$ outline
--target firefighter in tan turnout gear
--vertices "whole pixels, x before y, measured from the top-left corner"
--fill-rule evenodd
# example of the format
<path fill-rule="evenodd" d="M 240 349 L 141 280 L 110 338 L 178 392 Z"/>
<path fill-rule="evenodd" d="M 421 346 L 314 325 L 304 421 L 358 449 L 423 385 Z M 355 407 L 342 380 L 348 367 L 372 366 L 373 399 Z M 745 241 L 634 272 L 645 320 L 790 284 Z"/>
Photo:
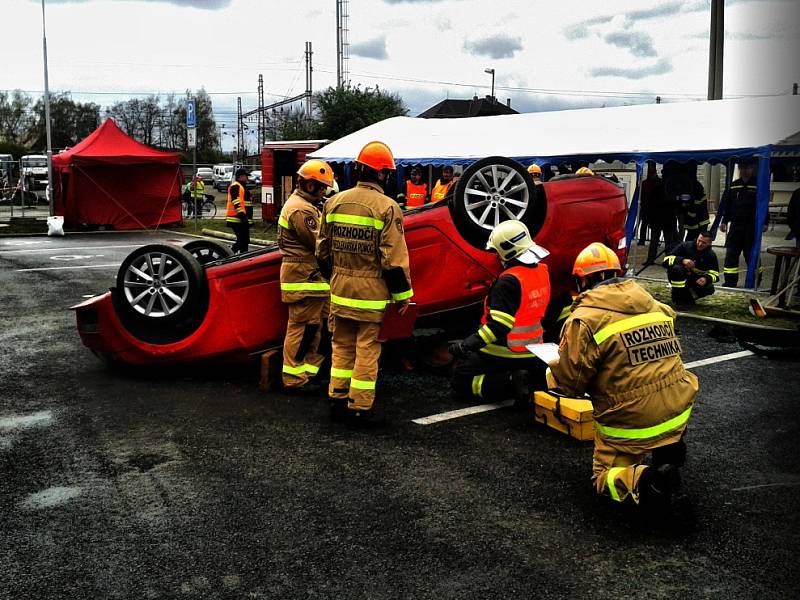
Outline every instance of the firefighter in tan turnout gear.
<path fill-rule="evenodd" d="M 315 255 L 317 238 L 320 226 L 321 213 L 316 206 L 322 199 L 328 189 L 334 185 L 333 171 L 326 162 L 319 160 L 309 160 L 297 170 L 298 179 L 296 188 L 282 208 L 278 221 L 278 242 L 282 258 L 280 274 L 281 300 L 288 305 L 288 321 L 283 350 L 282 378 L 284 387 L 290 390 L 309 392 L 317 391 L 318 387 L 308 381 L 317 374 L 324 358 L 318 352 L 324 308 L 330 293 L 329 283 L 321 274 Z"/>
<path fill-rule="evenodd" d="M 551 366 L 553 379 L 561 391 L 570 396 L 581 397 L 587 392 L 591 400 L 596 430 L 592 476 L 597 492 L 620 502 L 630 498 L 637 504 L 663 506 L 680 482 L 678 468 L 684 465 L 686 448 L 683 438 L 698 388 L 697 378 L 685 370 L 680 354 L 681 348 L 674 329 L 674 310 L 658 302 L 634 281 L 617 279 L 621 265 L 613 251 L 599 243 L 592 243 L 577 256 L 573 272 L 582 292 L 576 299 L 561 334 L 559 362 Z M 647 453 L 652 453 L 652 464 L 648 466 L 643 463 Z"/>
<path fill-rule="evenodd" d="M 383 194 L 383 187 L 395 167 L 392 153 L 383 142 L 370 142 L 363 147 L 356 159 L 356 170 L 359 181 L 355 187 L 337 194 L 325 203 L 317 253 L 321 265 L 331 265 L 331 299 L 332 363 L 329 393 L 333 418 L 342 418 L 354 424 L 365 424 L 372 416 L 381 346 L 377 339 L 385 309 L 390 302 L 402 303 L 401 311 L 405 310 L 413 293 L 409 272 L 409 258 L 404 235 L 402 211 L 396 202 Z"/>

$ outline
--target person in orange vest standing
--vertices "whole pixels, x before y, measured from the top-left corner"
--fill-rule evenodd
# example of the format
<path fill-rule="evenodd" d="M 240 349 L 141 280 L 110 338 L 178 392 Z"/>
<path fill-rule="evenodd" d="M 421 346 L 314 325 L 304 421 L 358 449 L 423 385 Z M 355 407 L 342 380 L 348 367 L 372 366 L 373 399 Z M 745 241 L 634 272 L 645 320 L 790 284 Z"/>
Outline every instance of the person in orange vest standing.
<path fill-rule="evenodd" d="M 534 242 L 525 224 L 517 220 L 509 220 L 498 225 L 491 232 L 486 249 L 497 253 L 505 268 L 492 285 L 484 303 L 484 311 L 480 328 L 466 339 L 452 342 L 448 349 L 456 360 L 453 371 L 452 385 L 456 393 L 465 398 L 495 401 L 513 398 L 518 406 L 529 404 L 533 390 L 546 388 L 545 374 L 547 365 L 528 350 L 526 345 L 542 343 L 544 332 L 542 324 L 550 297 L 550 280 L 547 266 L 539 262 L 550 253 Z"/>
<path fill-rule="evenodd" d="M 421 181 L 422 172 L 419 167 L 413 167 L 411 171 L 411 178 L 406 183 L 406 208 L 409 209 L 423 206 L 427 200 L 427 184 Z"/>
<path fill-rule="evenodd" d="M 395 170 L 393 155 L 385 143 L 375 141 L 364 145 L 356 159 L 357 185 L 334 196 L 325 203 L 316 255 L 324 271 L 331 270 L 330 327 L 332 333 L 332 362 L 329 392 L 332 418 L 343 420 L 356 427 L 379 422 L 372 417 L 381 350 L 378 336 L 387 306 L 391 301 L 399 304 L 398 312 L 404 314 L 413 295 L 409 267 L 409 256 L 404 236 L 403 215 L 397 203 L 383 193 L 387 180 Z"/>
<path fill-rule="evenodd" d="M 320 226 L 321 213 L 316 205 L 321 202 L 325 194 L 334 184 L 333 171 L 329 164 L 321 160 L 313 159 L 304 163 L 297 172 L 298 178 L 295 190 L 283 206 L 278 221 L 278 243 L 282 258 L 280 276 L 281 300 L 288 305 L 288 320 L 283 349 L 282 379 L 285 390 L 297 393 L 315 393 L 320 387 L 309 380 L 318 373 L 324 358 L 318 351 L 321 337 L 322 322 L 330 293 L 330 284 L 321 274 L 315 255 L 317 239 Z"/>
<path fill-rule="evenodd" d="M 452 166 L 447 165 L 442 168 L 442 175 L 440 179 L 438 179 L 431 192 L 431 202 L 436 203 L 444 200 L 450 187 L 457 179 L 454 179 L 453 173 L 454 173 Z"/>
<path fill-rule="evenodd" d="M 227 192 L 226 225 L 232 228 L 236 237 L 236 242 L 231 246 L 234 253 L 248 252 L 250 240 L 250 227 L 253 223 L 253 209 L 250 191 L 246 189 L 248 174 L 247 169 L 239 168 L 235 173 L 235 181 L 229 185 Z"/>

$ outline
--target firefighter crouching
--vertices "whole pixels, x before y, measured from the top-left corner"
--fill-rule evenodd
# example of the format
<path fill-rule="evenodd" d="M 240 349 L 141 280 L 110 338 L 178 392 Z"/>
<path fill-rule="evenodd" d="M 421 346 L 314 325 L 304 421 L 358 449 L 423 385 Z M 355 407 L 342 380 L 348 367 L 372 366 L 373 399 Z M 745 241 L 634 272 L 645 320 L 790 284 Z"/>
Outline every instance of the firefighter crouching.
<path fill-rule="evenodd" d="M 485 248 L 498 253 L 505 269 L 492 285 L 484 303 L 484 313 L 479 330 L 467 338 L 450 344 L 449 351 L 457 360 L 454 366 L 452 385 L 458 395 L 475 399 L 500 400 L 513 397 L 517 405 L 529 404 L 532 389 L 544 389 L 546 365 L 525 347 L 530 344 L 541 343 L 544 334 L 542 323 L 550 297 L 550 284 L 547 266 L 539 262 L 550 253 L 534 243 L 526 226 L 521 221 L 511 220 L 495 226 Z"/>
<path fill-rule="evenodd" d="M 675 313 L 671 308 L 656 301 L 634 281 L 617 279 L 621 265 L 613 251 L 600 243 L 592 243 L 577 256 L 573 272 L 582 292 L 576 299 L 561 334 L 559 362 L 551 365 L 553 382 L 566 396 L 581 397 L 587 392 L 593 404 L 593 415 L 596 428 L 592 478 L 598 493 L 620 502 L 629 498 L 637 504 L 661 506 L 680 483 L 678 468 L 684 465 L 686 449 L 683 439 L 698 387 L 697 377 L 685 370 L 680 356 L 681 350 L 674 328 Z M 646 454 L 652 452 L 652 466 L 643 465 Z"/>
<path fill-rule="evenodd" d="M 390 148 L 381 142 L 370 142 L 363 147 L 356 160 L 357 185 L 334 196 L 325 203 L 317 253 L 320 263 L 332 268 L 330 323 L 332 334 L 332 364 L 329 391 L 332 415 L 336 419 L 341 418 L 357 426 L 372 420 L 381 345 L 377 338 L 387 305 L 391 302 L 401 302 L 401 311 L 405 310 L 413 294 L 409 272 L 409 258 L 404 235 L 402 211 L 396 202 L 383 194 L 383 187 L 396 166 Z"/>
<path fill-rule="evenodd" d="M 702 231 L 694 239 L 680 244 L 671 250 L 663 260 L 663 265 L 666 269 L 671 288 L 672 301 L 679 307 L 690 306 L 694 304 L 696 298 L 712 295 L 715 291 L 713 283 L 718 282 L 720 276 L 718 261 L 712 247 L 712 235 L 707 231 Z"/>
<path fill-rule="evenodd" d="M 315 255 L 317 238 L 320 226 L 321 213 L 316 206 L 322 199 L 328 189 L 334 185 L 333 171 L 326 162 L 319 160 L 309 160 L 297 170 L 298 179 L 296 188 L 283 206 L 278 221 L 278 243 L 282 257 L 280 276 L 281 300 L 288 305 L 288 321 L 283 350 L 282 382 L 287 390 L 311 393 L 319 390 L 317 385 L 308 380 L 318 373 L 324 357 L 318 353 L 323 315 L 330 292 L 330 284 L 321 274 Z"/>

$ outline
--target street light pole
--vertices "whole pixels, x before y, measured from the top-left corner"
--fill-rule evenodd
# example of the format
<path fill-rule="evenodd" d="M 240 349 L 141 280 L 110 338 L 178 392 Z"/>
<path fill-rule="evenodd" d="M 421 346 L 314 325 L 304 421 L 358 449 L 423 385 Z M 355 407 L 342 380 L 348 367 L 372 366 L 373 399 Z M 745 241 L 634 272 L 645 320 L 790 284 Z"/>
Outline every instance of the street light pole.
<path fill-rule="evenodd" d="M 491 91 L 491 97 L 494 102 L 495 96 L 494 97 L 495 80 L 495 69 L 493 68 L 487 68 L 483 71 L 488 74 L 491 74 L 492 78 Z"/>
<path fill-rule="evenodd" d="M 44 98 L 45 110 L 46 132 L 48 181 L 47 192 L 50 216 L 54 216 L 54 207 L 53 192 L 54 184 L 53 179 L 51 129 L 48 73 L 45 10 L 45 0 L 42 1 L 43 50 L 44 72 Z"/>

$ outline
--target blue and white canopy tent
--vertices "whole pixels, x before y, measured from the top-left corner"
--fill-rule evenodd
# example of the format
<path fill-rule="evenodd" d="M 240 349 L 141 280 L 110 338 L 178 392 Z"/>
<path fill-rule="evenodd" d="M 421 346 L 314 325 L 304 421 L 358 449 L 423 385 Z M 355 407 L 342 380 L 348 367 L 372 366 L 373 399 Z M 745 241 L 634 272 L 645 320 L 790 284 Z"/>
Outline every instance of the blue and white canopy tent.
<path fill-rule="evenodd" d="M 383 141 L 391 148 L 399 167 L 414 165 L 466 165 L 486 156 L 499 155 L 510 157 L 525 165 L 535 162 L 539 165 L 604 161 L 636 162 L 638 182 L 646 160 L 663 163 L 668 160 L 728 163 L 737 158 L 752 157 L 757 159 L 758 210 L 756 228 L 756 246 L 760 249 L 762 228 L 768 213 L 770 186 L 770 160 L 773 155 L 800 156 L 800 96 L 778 96 L 727 100 L 643 105 L 455 119 L 427 119 L 396 117 L 379 122 L 333 142 L 309 155 L 332 162 L 351 163 L 363 145 L 374 140 Z M 755 278 L 760 252 L 753 252 L 748 267 L 746 287 L 755 287 Z M 638 204 L 638 188 L 627 221 L 627 239 L 632 240 Z"/>

